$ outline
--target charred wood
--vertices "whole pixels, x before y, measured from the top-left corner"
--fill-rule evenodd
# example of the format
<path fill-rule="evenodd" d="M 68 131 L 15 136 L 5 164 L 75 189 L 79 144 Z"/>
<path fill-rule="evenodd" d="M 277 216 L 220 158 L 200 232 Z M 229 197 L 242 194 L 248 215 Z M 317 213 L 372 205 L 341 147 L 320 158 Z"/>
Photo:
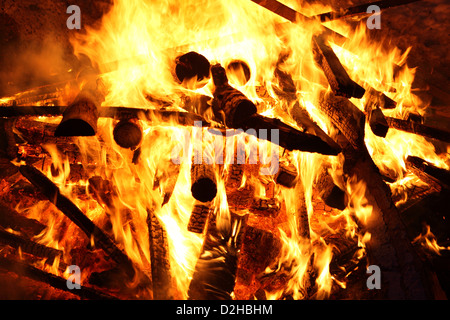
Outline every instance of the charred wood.
<path fill-rule="evenodd" d="M 313 36 L 313 52 L 316 63 L 320 66 L 323 71 L 334 94 L 338 96 L 342 96 L 348 98 L 354 97 L 357 98 L 362 98 L 365 92 L 365 89 L 352 80 L 350 78 L 331 47 L 327 44 L 325 39 L 321 36 Z"/>
<path fill-rule="evenodd" d="M 328 116 L 332 122 L 340 131 L 350 143 L 353 148 L 357 149 L 364 145 L 364 130 L 365 118 L 364 113 L 359 110 L 355 105 L 345 98 L 336 96 L 330 92 L 322 93 L 321 92 L 318 104 L 320 110 Z"/>
<path fill-rule="evenodd" d="M 450 142 L 450 132 L 432 127 L 413 121 L 404 120 L 391 117 L 386 117 L 387 122 L 390 128 L 392 128 L 403 131 L 419 135 L 425 137 L 440 140 L 446 142 Z"/>
<path fill-rule="evenodd" d="M 125 119 L 119 121 L 115 126 L 113 132 L 113 137 L 116 143 L 121 147 L 127 149 L 135 150 L 140 144 L 142 140 L 143 136 L 143 132 L 138 120 L 134 119 Z"/>
<path fill-rule="evenodd" d="M 371 106 L 373 110 L 373 108 L 390 109 L 394 109 L 396 106 L 396 102 L 390 98 L 388 97 L 383 93 L 372 88 L 370 88 L 366 91 L 365 95 L 366 99 L 366 104 Z"/>
<path fill-rule="evenodd" d="M 419 178 L 425 182 L 430 182 L 431 185 L 437 183 L 447 188 L 450 188 L 450 171 L 442 168 L 440 168 L 425 160 L 418 157 L 412 156 L 408 156 L 405 162 L 406 168 L 416 174 Z"/>
<path fill-rule="evenodd" d="M 279 201 L 275 198 L 255 198 L 250 206 L 249 211 L 256 215 L 260 216 L 269 217 L 275 218 L 279 214 L 281 205 Z"/>
<path fill-rule="evenodd" d="M 209 203 L 204 203 L 197 201 L 196 202 L 193 207 L 192 211 L 188 224 L 187 229 L 192 232 L 199 233 L 199 234 L 203 233 L 209 215 L 211 211 Z"/>
<path fill-rule="evenodd" d="M 0 229 L 0 244 L 7 245 L 13 248 L 18 249 L 20 248 L 23 252 L 31 254 L 37 257 L 49 259 L 50 264 L 57 257 L 62 257 L 63 253 L 62 251 L 37 243 L 29 239 L 23 237 Z"/>
<path fill-rule="evenodd" d="M 97 122 L 99 115 L 99 109 L 105 97 L 104 89 L 100 79 L 99 79 L 94 75 L 81 90 L 75 99 L 64 111 L 63 118 L 55 131 L 55 136 L 59 137 L 62 136 L 92 136 L 96 134 L 97 130 Z"/>
<path fill-rule="evenodd" d="M 59 189 L 54 183 L 38 170 L 29 165 L 22 165 L 19 169 L 22 174 L 66 216 L 80 228 L 86 235 L 89 239 L 93 238 L 95 245 L 103 249 L 107 255 L 116 262 L 118 263 L 119 267 L 123 269 L 130 278 L 136 275 L 136 269 L 129 257 L 120 249 L 117 246 L 110 237 L 106 234 L 96 225 L 69 199 L 65 196 L 61 194 Z M 145 279 L 145 276 L 142 272 L 138 275 L 142 275 Z"/>
<path fill-rule="evenodd" d="M 150 251 L 153 294 L 153 300 L 166 300 L 173 299 L 173 293 L 172 293 L 170 264 L 169 259 L 168 242 L 166 232 L 158 217 L 155 214 L 153 210 L 149 209 L 147 212 L 147 220 L 149 233 Z"/>
<path fill-rule="evenodd" d="M 192 159 L 191 172 L 191 192 L 193 197 L 197 200 L 201 202 L 208 202 L 212 200 L 216 197 L 217 191 L 216 177 L 215 170 L 215 165 L 202 162 L 201 154 L 194 154 Z"/>
<path fill-rule="evenodd" d="M 83 299 L 102 300 L 116 300 L 117 298 L 111 295 L 104 293 L 92 288 L 84 286 L 80 286 L 80 289 L 74 290 L 70 290 L 67 285 L 67 280 L 58 276 L 52 274 L 39 269 L 26 263 L 3 257 L 0 257 L 0 268 L 15 273 L 20 276 L 26 277 L 37 281 L 45 283 L 57 289 L 69 292 L 78 296 Z"/>
<path fill-rule="evenodd" d="M 367 13 L 367 8 L 372 5 L 376 5 L 381 9 L 385 9 L 389 8 L 403 5 L 411 3 L 418 1 L 419 0 L 380 0 L 382 1 L 377 1 L 355 6 L 335 11 L 328 12 L 317 15 L 321 22 L 325 22 L 333 20 L 351 17 L 357 15 L 361 17 L 372 14 L 371 12 Z"/>
<path fill-rule="evenodd" d="M 334 182 L 326 167 L 322 171 L 317 180 L 316 187 L 319 191 L 319 197 L 323 200 L 325 204 L 329 206 L 340 210 L 344 210 L 346 206 L 347 202 L 345 191 L 339 188 Z"/>
<path fill-rule="evenodd" d="M 10 228 L 14 230 L 23 232 L 32 236 L 37 235 L 43 231 L 47 227 L 36 220 L 27 218 L 20 214 L 16 211 L 10 208 L 7 204 L 0 200 L 0 225 L 6 228 Z"/>

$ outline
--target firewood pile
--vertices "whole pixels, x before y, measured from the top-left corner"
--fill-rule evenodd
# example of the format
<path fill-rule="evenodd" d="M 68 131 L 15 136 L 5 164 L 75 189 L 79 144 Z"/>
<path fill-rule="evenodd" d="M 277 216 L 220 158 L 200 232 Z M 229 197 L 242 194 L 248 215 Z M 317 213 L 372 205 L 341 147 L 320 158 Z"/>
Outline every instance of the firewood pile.
<path fill-rule="evenodd" d="M 171 94 L 138 93 L 147 105 L 108 105 L 112 93 L 107 73 L 124 62 L 117 61 L 106 66 L 89 59 L 79 60 L 77 77 L 24 90 L 0 99 L 0 285 L 0 297 L 39 299 L 153 299 L 229 300 L 236 299 L 443 299 L 448 293 L 449 284 L 446 249 L 450 248 L 446 227 L 439 228 L 439 245 L 429 225 L 417 227 L 422 215 L 408 216 L 429 202 L 440 203 L 449 193 L 450 183 L 449 156 L 450 131 L 426 122 L 419 113 L 395 113 L 405 107 L 392 84 L 391 91 L 377 88 L 362 77 L 356 77 L 336 47 L 345 47 L 347 38 L 323 22 L 366 17 L 367 4 L 309 17 L 275 0 L 252 1 L 251 8 L 284 19 L 276 24 L 280 39 L 290 37 L 282 31 L 286 26 L 302 33 L 301 25 L 310 23 L 319 26 L 311 35 L 307 60 L 318 72 L 311 88 L 299 87 L 298 75 L 288 71 L 293 52 L 285 50 L 276 58 L 271 82 L 254 84 L 253 65 L 237 57 L 222 63 L 201 53 L 202 42 L 197 50 L 182 46 L 166 49 L 174 90 Z M 403 142 L 394 135 L 436 146 L 429 153 L 403 153 L 399 170 L 385 160 L 391 155 L 378 147 Z M 380 290 L 368 290 L 368 265 L 377 265 L 381 271 Z M 81 273 L 79 290 L 68 286 L 70 266 L 77 266 Z M 377 1 L 383 10 L 395 6 L 406 6 L 413 1 Z M 307 102 L 308 93 L 314 92 L 313 102 Z M 405 66 L 394 65 L 399 75 Z"/>

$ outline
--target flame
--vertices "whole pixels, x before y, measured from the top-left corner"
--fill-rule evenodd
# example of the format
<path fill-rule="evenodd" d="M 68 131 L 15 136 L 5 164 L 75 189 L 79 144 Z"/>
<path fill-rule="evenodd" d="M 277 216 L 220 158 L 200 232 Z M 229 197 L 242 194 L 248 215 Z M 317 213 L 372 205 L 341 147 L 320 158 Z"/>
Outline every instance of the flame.
<path fill-rule="evenodd" d="M 248 82 L 243 81 L 243 73 L 230 75 L 230 84 L 242 92 L 258 106 L 258 113 L 280 119 L 297 128 L 290 112 L 294 103 L 281 100 L 276 93 L 283 85 L 283 79 L 275 75 L 276 69 L 290 76 L 294 85 L 292 97 L 326 133 L 333 137 L 337 130 L 315 105 L 320 91 L 327 89 L 322 71 L 314 62 L 311 45 L 312 36 L 321 31 L 317 23 L 286 23 L 270 12 L 247 0 L 207 1 L 199 5 L 197 1 L 156 1 L 116 0 L 110 11 L 104 15 L 99 28 L 87 28 L 86 33 L 76 35 L 71 41 L 76 54 L 88 56 L 98 70 L 108 93 L 102 105 L 158 109 L 161 101 L 167 102 L 170 110 L 184 110 L 182 97 L 200 94 L 213 97 L 212 81 L 197 89 L 195 83 L 181 84 L 174 79 L 175 60 L 181 54 L 192 51 L 202 54 L 211 62 L 218 62 L 225 66 L 231 61 L 240 60 L 246 63 L 250 72 Z M 99 119 L 97 136 L 73 139 L 81 154 L 80 164 L 95 166 L 94 174 L 111 182 L 114 186 L 113 209 L 109 212 L 92 197 L 83 201 L 75 197 L 74 186 L 68 180 L 70 173 L 69 162 L 54 145 L 44 146 L 51 157 L 53 173 L 49 165 L 46 173 L 60 188 L 62 193 L 70 198 L 96 223 L 103 226 L 110 222 L 114 239 L 136 265 L 146 271 L 150 263 L 149 236 L 146 221 L 148 209 L 152 208 L 167 232 L 172 277 L 179 297 L 185 299 L 197 260 L 200 254 L 204 236 L 186 231 L 194 200 L 190 193 L 190 160 L 194 151 L 196 132 L 203 134 L 203 154 L 224 154 L 224 173 L 234 155 L 229 139 L 220 149 L 214 149 L 220 139 L 210 134 L 206 128 L 180 126 L 174 120 L 163 124 L 160 118 L 149 119 L 139 119 L 144 132 L 138 161 L 134 161 L 135 151 L 120 148 L 114 141 L 113 128 L 117 120 Z M 266 291 L 266 299 L 278 299 L 290 295 L 295 299 L 309 298 L 307 288 L 316 285 L 315 299 L 329 298 L 334 284 L 345 289 L 346 283 L 330 274 L 330 264 L 333 258 L 333 246 L 326 241 L 324 234 L 328 231 L 336 235 L 338 227 L 344 229 L 348 237 L 357 239 L 360 249 L 354 257 L 361 260 L 366 243 L 372 238 L 368 232 L 361 234 L 353 216 L 365 224 L 370 219 L 372 208 L 364 197 L 367 185 L 351 178 L 342 185 L 342 157 L 331 157 L 294 151 L 291 158 L 299 173 L 299 181 L 294 189 L 277 189 L 275 195 L 284 205 L 287 223 L 277 229 L 282 244 L 277 263 L 266 269 L 265 274 L 281 272 L 288 274 L 288 281 L 282 290 Z M 363 23 L 353 33 L 345 22 L 335 21 L 332 25 L 347 34 L 350 40 L 341 46 L 331 43 L 333 49 L 352 79 L 367 88 L 372 87 L 396 101 L 398 106 L 391 111 L 383 110 L 386 115 L 404 118 L 411 112 L 423 114 L 426 107 L 410 90 L 416 70 L 408 68 L 405 62 L 409 51 L 401 52 L 397 48 L 370 41 Z M 447 169 L 450 157 L 438 155 L 432 143 L 421 137 L 391 129 L 385 138 L 376 137 L 367 126 L 365 141 L 370 154 L 383 174 L 393 176 L 401 186 L 405 184 L 405 160 L 408 155 L 416 155 Z M 313 208 L 314 187 L 321 167 L 329 163 L 334 181 L 350 195 L 350 206 L 341 212 L 322 213 Z M 46 219 L 47 230 L 37 237 L 40 243 L 63 249 L 67 256 L 74 245 L 69 236 L 59 237 L 57 231 L 64 220 L 53 211 Z M 217 167 L 217 196 L 213 204 L 219 228 L 237 231 L 240 226 L 232 225 L 224 182 Z M 266 191 L 261 181 L 245 173 L 239 190 L 250 184 L 255 187 L 255 196 L 266 197 Z M 304 210 L 310 223 L 309 238 L 302 237 L 299 230 L 299 210 Z M 244 139 L 248 163 L 256 141 L 254 137 L 239 132 L 233 139 Z M 443 249 L 432 240 L 432 235 L 428 228 L 427 234 L 416 238 L 416 242 L 424 240 L 435 252 Z M 330 8 L 316 4 L 303 8 L 310 16 Z M 29 218 L 49 209 L 39 204 L 29 210 Z M 256 149 L 264 154 L 270 143 L 259 141 Z M 359 109 L 364 110 L 365 99 L 352 100 Z M 68 227 L 78 240 L 82 238 L 72 225 Z M 82 181 L 77 184 L 88 188 L 89 181 Z M 171 194 L 169 202 L 164 203 L 166 194 Z M 2 98 L 0 104 L 10 102 Z M 211 119 L 210 111 L 204 118 Z"/>

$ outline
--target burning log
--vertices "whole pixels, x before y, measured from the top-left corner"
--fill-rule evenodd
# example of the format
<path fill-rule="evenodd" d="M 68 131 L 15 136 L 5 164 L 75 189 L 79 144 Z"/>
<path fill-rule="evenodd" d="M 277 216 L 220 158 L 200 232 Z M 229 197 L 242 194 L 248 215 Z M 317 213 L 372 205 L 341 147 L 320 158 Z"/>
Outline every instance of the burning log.
<path fill-rule="evenodd" d="M 383 113 L 381 109 L 375 104 L 370 100 L 365 103 L 364 109 L 367 115 L 367 120 L 371 128 L 372 132 L 376 135 L 385 138 L 388 131 L 389 126 Z"/>
<path fill-rule="evenodd" d="M 242 93 L 229 85 L 225 69 L 220 64 L 216 64 L 211 67 L 212 76 L 215 87 L 214 93 L 213 108 L 214 113 L 217 119 L 219 119 L 230 128 L 241 128 L 242 126 L 250 116 L 256 114 L 257 110 L 256 106 Z"/>
<path fill-rule="evenodd" d="M 408 156 L 405 162 L 406 168 L 418 176 L 422 180 L 427 183 L 431 185 L 438 184 L 448 188 L 450 187 L 450 171 L 436 166 L 429 162 L 422 159 L 418 157 L 412 156 Z"/>
<path fill-rule="evenodd" d="M 323 71 L 334 94 L 338 96 L 342 96 L 348 98 L 354 97 L 357 98 L 362 98 L 366 90 L 352 80 L 350 78 L 334 52 L 331 47 L 326 44 L 326 40 L 321 36 L 313 36 L 313 52 L 316 63 L 320 66 Z"/>
<path fill-rule="evenodd" d="M 28 239 L 0 229 L 0 243 L 18 249 L 20 248 L 23 252 L 28 253 L 40 258 L 45 258 L 49 259 L 49 263 L 53 262 L 56 257 L 62 257 L 63 253 L 62 251 L 40 244 Z"/>
<path fill-rule="evenodd" d="M 263 129 L 268 135 L 259 134 L 258 138 L 273 141 L 278 141 L 279 145 L 289 150 L 299 150 L 311 152 L 317 152 L 329 155 L 337 155 L 340 151 L 339 147 L 333 142 L 322 140 L 320 137 L 297 130 L 285 124 L 280 120 L 262 116 L 256 113 L 256 106 L 239 91 L 229 85 L 225 70 L 219 63 L 211 67 L 212 78 L 216 88 L 214 92 L 213 109 L 214 113 L 227 127 L 246 130 L 252 129 L 257 130 Z M 272 131 L 274 131 L 277 137 L 272 137 Z"/>
<path fill-rule="evenodd" d="M 67 280 L 58 276 L 52 274 L 39 269 L 26 263 L 20 261 L 16 261 L 5 257 L 0 257 L 0 268 L 15 273 L 20 276 L 26 277 L 37 281 L 45 283 L 57 289 L 69 292 L 78 296 L 84 299 L 101 300 L 117 300 L 116 297 L 104 293 L 92 288 L 80 285 L 80 288 L 75 290 L 70 290 L 67 285 Z"/>
<path fill-rule="evenodd" d="M 142 140 L 143 136 L 142 128 L 139 124 L 138 120 L 134 119 L 127 119 L 125 120 L 120 120 L 114 128 L 113 132 L 113 136 L 116 143 L 122 148 L 134 150 L 138 147 Z"/>
<path fill-rule="evenodd" d="M 253 2 L 282 17 L 293 23 L 301 21 L 313 23 L 317 21 L 314 17 L 309 17 L 302 14 L 276 0 L 250 0 Z M 332 36 L 334 40 L 340 43 L 344 43 L 347 38 L 336 32 L 322 25 L 322 27 L 327 35 Z"/>
<path fill-rule="evenodd" d="M 296 166 L 292 163 L 286 158 L 282 159 L 280 159 L 280 160 L 278 172 L 276 174 L 275 179 L 276 183 L 283 186 L 287 188 L 291 188 L 294 187 L 297 181 L 298 173 Z"/>
<path fill-rule="evenodd" d="M 369 262 L 379 266 L 384 275 L 381 286 L 387 290 L 383 293 L 390 299 L 423 299 L 439 297 L 441 289 L 439 284 L 435 281 L 436 275 L 423 264 L 412 246 L 399 212 L 392 200 L 390 190 L 384 181 L 378 169 L 364 146 L 357 149 L 346 148 L 342 139 L 345 161 L 350 161 L 351 165 L 344 164 L 344 174 L 354 178 L 356 182 L 363 182 L 366 186 L 364 196 L 368 205 L 372 207 L 372 213 L 366 220 L 362 222 L 364 230 L 370 233 L 371 239 L 366 244 Z M 357 157 L 352 153 L 358 153 Z M 358 161 L 354 161 L 355 157 Z"/>
<path fill-rule="evenodd" d="M 180 83 L 186 84 L 187 81 L 195 80 L 195 87 L 199 88 L 203 86 L 210 77 L 210 64 L 208 60 L 202 55 L 195 52 L 191 51 L 176 58 L 176 62 L 175 73 L 177 78 Z"/>
<path fill-rule="evenodd" d="M 29 165 L 21 165 L 19 169 L 22 174 L 65 215 L 83 231 L 89 239 L 93 239 L 95 244 L 104 250 L 106 254 L 119 264 L 120 268 L 122 268 L 131 279 L 135 275 L 137 270 L 128 256 L 120 249 L 116 245 L 111 238 L 107 235 L 97 226 L 70 200 L 68 198 L 61 194 L 59 189 L 54 183 L 38 170 Z M 145 279 L 145 274 L 140 273 Z"/>
<path fill-rule="evenodd" d="M 383 93 L 376 90 L 372 88 L 368 88 L 368 90 L 366 90 L 365 96 L 367 100 L 365 105 L 371 105 L 373 109 L 374 108 L 377 107 L 377 108 L 386 109 L 394 109 L 396 106 L 396 102 L 390 98 L 388 97 Z"/>
<path fill-rule="evenodd" d="M 27 218 L 10 208 L 7 204 L 0 200 L 0 225 L 6 228 L 10 228 L 17 231 L 21 231 L 27 234 L 32 235 L 37 235 L 43 231 L 46 227 L 36 220 Z"/>
<path fill-rule="evenodd" d="M 417 123 L 415 121 L 399 119 L 390 117 L 386 117 L 387 122 L 390 128 L 392 128 L 403 131 L 407 132 L 412 133 L 426 137 L 443 141 L 449 143 L 450 141 L 450 132 L 428 126 L 423 124 Z"/>
<path fill-rule="evenodd" d="M 14 125 L 14 119 L 0 119 L 0 157 L 3 153 L 6 158 L 11 160 L 17 157 L 18 151 L 16 144 L 16 142 L 13 131 Z"/>
<path fill-rule="evenodd" d="M 259 130 L 258 138 L 270 141 L 288 150 L 299 150 L 309 152 L 315 152 L 326 155 L 337 155 L 341 150 L 335 142 L 331 143 L 323 140 L 318 136 L 300 131 L 284 123 L 280 119 L 270 118 L 256 114 L 248 118 L 242 129 L 250 133 L 249 129 Z"/>
<path fill-rule="evenodd" d="M 231 300 L 231 294 L 234 290 L 239 252 L 242 242 L 242 238 L 246 224 L 247 216 L 241 216 L 230 211 L 231 219 L 231 225 L 226 227 L 219 227 L 216 223 L 216 217 L 213 213 L 210 217 L 206 232 L 201 254 L 197 262 L 188 293 L 190 300 Z"/>
<path fill-rule="evenodd" d="M 319 196 L 324 202 L 324 203 L 330 207 L 335 208 L 340 210 L 344 210 L 346 206 L 347 201 L 345 192 L 341 189 L 334 183 L 333 179 L 329 173 L 327 168 L 324 168 L 318 178 L 316 185 L 316 187 L 319 191 Z"/>
<path fill-rule="evenodd" d="M 254 198 L 251 205 L 249 211 L 257 215 L 266 217 L 270 217 L 275 218 L 279 213 L 281 205 L 279 201 L 275 198 Z"/>
<path fill-rule="evenodd" d="M 191 172 L 191 192 L 193 197 L 197 200 L 201 202 L 208 202 L 212 200 L 216 197 L 217 191 L 215 168 L 215 164 L 202 163 L 201 158 L 201 152 L 200 155 L 196 154 L 195 153 L 192 159 Z"/>
<path fill-rule="evenodd" d="M 411 3 L 418 1 L 419 0 L 382 0 L 373 2 L 342 9 L 338 11 L 333 11 L 324 13 L 317 15 L 321 22 L 325 22 L 333 20 L 351 17 L 356 15 L 363 16 L 372 14 L 371 12 L 367 13 L 368 6 L 375 5 L 381 9 L 385 9 L 389 8 L 403 5 Z"/>
<path fill-rule="evenodd" d="M 168 242 L 166 232 L 164 228 L 161 224 L 158 218 L 153 211 L 149 209 L 147 212 L 147 220 L 149 233 L 150 249 L 151 267 L 153 291 L 153 300 L 166 300 L 173 299 L 170 265 L 168 251 Z"/>
<path fill-rule="evenodd" d="M 335 126 L 339 129 L 352 146 L 353 148 L 358 149 L 364 144 L 364 130 L 365 116 L 355 105 L 345 98 L 336 96 L 330 92 L 322 93 L 321 92 L 318 104 L 319 105 L 319 109 L 327 115 Z"/>
<path fill-rule="evenodd" d="M 210 204 L 206 204 L 198 201 L 196 201 L 192 210 L 192 212 L 187 227 L 188 231 L 198 233 L 200 234 L 203 233 L 205 225 L 211 210 L 210 208 Z"/>
<path fill-rule="evenodd" d="M 240 269 L 238 275 L 249 277 L 248 281 L 250 284 L 252 275 L 258 275 L 265 271 L 267 267 L 268 267 L 274 263 L 281 250 L 281 240 L 271 232 L 251 226 L 247 226 L 243 235 L 242 246 L 241 252 L 239 258 L 239 263 Z"/>
<path fill-rule="evenodd" d="M 249 66 L 244 61 L 240 60 L 234 60 L 227 64 L 226 69 L 227 74 L 228 78 L 232 78 L 234 81 L 231 82 L 236 82 L 236 85 L 242 86 L 246 84 L 250 79 L 251 75 Z"/>
<path fill-rule="evenodd" d="M 66 136 L 92 136 L 96 134 L 97 128 L 97 122 L 99 115 L 99 109 L 104 99 L 103 89 L 99 88 L 102 85 L 100 80 L 95 77 L 87 82 L 86 86 L 81 90 L 75 99 L 64 111 L 63 118 L 55 131 L 55 137 Z"/>

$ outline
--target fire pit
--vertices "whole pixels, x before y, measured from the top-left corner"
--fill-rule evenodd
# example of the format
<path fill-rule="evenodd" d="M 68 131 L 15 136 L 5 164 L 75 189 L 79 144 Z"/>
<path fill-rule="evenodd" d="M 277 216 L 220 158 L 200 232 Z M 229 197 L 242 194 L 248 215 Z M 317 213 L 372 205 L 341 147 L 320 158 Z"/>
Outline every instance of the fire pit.
<path fill-rule="evenodd" d="M 38 28 L 25 34 L 21 22 L 33 20 L 47 4 L 10 4 L 1 11 L 0 39 L 7 49 L 0 60 L 6 70 L 1 74 L 0 125 L 0 298 L 49 299 L 259 300 L 278 299 L 444 299 L 449 292 L 448 265 L 449 234 L 448 201 L 450 179 L 448 92 L 435 82 L 441 75 L 426 76 L 407 64 L 415 48 L 400 48 L 379 36 L 390 27 L 389 11 L 401 16 L 401 8 L 449 9 L 436 1 L 380 1 L 372 3 L 300 6 L 296 1 L 114 1 L 71 4 L 72 11 L 61 3 L 42 26 L 52 31 L 39 46 L 23 47 L 24 39 L 43 37 Z"/>

